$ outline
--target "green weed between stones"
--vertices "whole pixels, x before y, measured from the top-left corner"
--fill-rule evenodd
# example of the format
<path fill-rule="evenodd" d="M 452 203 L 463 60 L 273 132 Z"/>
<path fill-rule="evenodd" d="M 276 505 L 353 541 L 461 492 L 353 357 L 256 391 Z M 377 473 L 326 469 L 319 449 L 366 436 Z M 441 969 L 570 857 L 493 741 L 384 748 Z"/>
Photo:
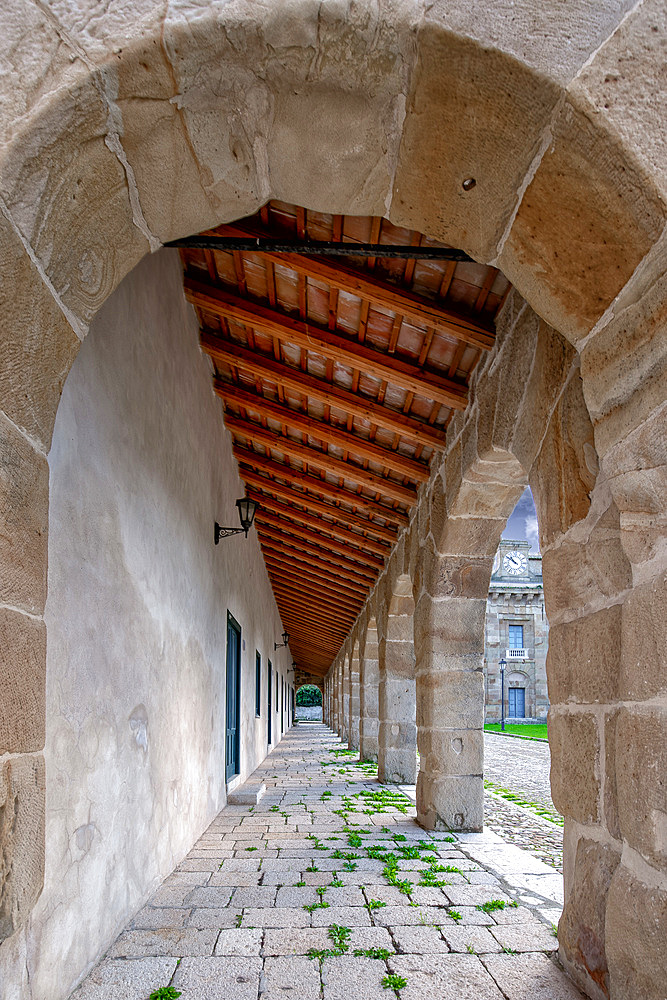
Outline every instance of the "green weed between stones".
<path fill-rule="evenodd" d="M 396 953 L 385 949 L 376 947 L 372 947 L 367 949 L 355 949 L 353 953 L 355 957 L 367 957 L 373 959 L 386 961 L 389 957 Z"/>
<path fill-rule="evenodd" d="M 165 987 L 161 987 L 150 994 L 149 1000 L 175 1000 L 183 994 L 170 985 Z"/>
<path fill-rule="evenodd" d="M 563 817 L 539 803 L 528 800 L 514 792 L 485 779 L 484 782 L 484 788 L 507 800 L 523 807 L 543 818 L 557 825 L 562 826 L 564 825 Z"/>
<path fill-rule="evenodd" d="M 407 986 L 407 980 L 400 975 L 391 973 L 384 976 L 380 983 L 384 989 L 393 989 L 397 991 Z"/>
<path fill-rule="evenodd" d="M 476 906 L 477 910 L 484 912 L 488 914 L 494 911 L 503 910 L 507 907 L 518 907 L 518 902 L 515 901 L 508 903 L 504 900 L 496 899 L 492 899 Z"/>
<path fill-rule="evenodd" d="M 447 912 L 448 916 L 452 919 L 457 923 L 461 922 L 463 918 L 459 911 L 452 909 L 448 909 Z"/>
<path fill-rule="evenodd" d="M 373 911 L 386 906 L 386 902 L 380 900 L 374 899 L 370 899 L 366 905 L 367 910 L 368 908 L 369 913 Z"/>
<path fill-rule="evenodd" d="M 311 948 L 307 954 L 310 959 L 317 959 L 321 962 L 328 957 L 339 956 L 345 954 L 349 949 L 348 939 L 351 933 L 351 929 L 344 926 L 333 924 L 328 929 L 328 935 L 332 942 L 332 947 L 327 949 L 319 949 Z"/>

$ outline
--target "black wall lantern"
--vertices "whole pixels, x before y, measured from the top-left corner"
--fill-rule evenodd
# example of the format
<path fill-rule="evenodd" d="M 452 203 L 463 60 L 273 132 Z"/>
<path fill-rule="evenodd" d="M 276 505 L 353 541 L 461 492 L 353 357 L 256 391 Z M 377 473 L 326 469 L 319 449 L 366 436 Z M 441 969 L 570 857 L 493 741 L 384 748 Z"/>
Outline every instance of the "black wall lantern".
<path fill-rule="evenodd" d="M 236 506 L 238 511 L 241 527 L 233 528 L 220 526 L 216 520 L 215 525 L 215 532 L 214 536 L 216 546 L 221 538 L 225 538 L 243 532 L 247 538 L 249 530 L 253 523 L 256 512 L 260 505 L 255 501 L 247 497 L 236 500 Z"/>
<path fill-rule="evenodd" d="M 274 642 L 274 651 L 278 649 L 278 648 L 282 648 L 287 646 L 289 641 L 289 637 L 288 632 L 284 631 L 281 637 L 283 641 L 279 644 Z"/>

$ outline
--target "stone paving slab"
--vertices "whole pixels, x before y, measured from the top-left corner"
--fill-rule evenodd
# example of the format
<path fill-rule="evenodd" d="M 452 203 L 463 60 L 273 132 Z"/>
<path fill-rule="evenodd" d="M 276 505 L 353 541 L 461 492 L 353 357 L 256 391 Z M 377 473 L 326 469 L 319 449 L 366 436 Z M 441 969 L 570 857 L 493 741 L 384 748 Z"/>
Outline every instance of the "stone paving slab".
<path fill-rule="evenodd" d="M 514 956 L 505 954 L 484 956 L 482 962 L 502 990 L 508 1000 L 582 1000 L 582 995 L 567 976 L 547 956 L 532 953 Z"/>
<path fill-rule="evenodd" d="M 162 986 L 168 985 L 177 967 L 177 959 L 152 957 L 133 961 L 106 959 L 95 968 L 80 987 L 72 994 L 73 1000 L 108 1000 L 112 997 L 121 997 L 125 1000 L 144 1000 L 150 992 Z"/>
<path fill-rule="evenodd" d="M 210 957 L 208 958 L 184 958 L 177 970 L 173 982 L 174 988 L 183 991 L 184 1000 L 257 1000 L 262 964 L 260 959 L 225 957 Z"/>
<path fill-rule="evenodd" d="M 398 994 L 382 986 L 383 977 L 394 973 L 407 978 L 399 1000 L 501 1000 L 575 1000 L 580 994 L 549 956 L 558 946 L 551 927 L 558 920 L 561 877 L 533 856 L 509 845 L 493 831 L 468 835 L 430 834 L 417 826 L 411 797 L 402 797 L 400 810 L 391 797 L 401 792 L 394 786 L 381 786 L 368 770 L 355 767 L 351 757 L 330 755 L 342 744 L 322 725 L 289 732 L 252 778 L 266 783 L 267 793 L 256 807 L 226 807 L 110 947 L 109 952 L 75 994 L 77 1000 L 145 1000 L 157 987 L 172 985 L 188 1000 L 317 1000 L 393 999 Z M 504 909 L 479 909 L 493 899 L 507 903 Z"/>
<path fill-rule="evenodd" d="M 448 954 L 450 955 L 408 956 L 397 956 L 389 959 L 388 964 L 392 971 L 401 975 L 407 980 L 407 986 L 401 990 L 401 1000 L 504 1000 L 503 995 L 477 956 L 470 955 Z"/>

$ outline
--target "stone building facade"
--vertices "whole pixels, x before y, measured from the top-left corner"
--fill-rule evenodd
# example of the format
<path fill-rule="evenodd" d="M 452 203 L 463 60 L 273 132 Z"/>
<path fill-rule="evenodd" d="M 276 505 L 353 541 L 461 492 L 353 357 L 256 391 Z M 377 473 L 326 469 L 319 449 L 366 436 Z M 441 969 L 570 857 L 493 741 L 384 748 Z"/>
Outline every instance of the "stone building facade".
<path fill-rule="evenodd" d="M 496 554 L 489 586 L 485 627 L 484 669 L 485 691 L 485 722 L 494 723 L 501 720 L 501 678 L 499 664 L 501 658 L 506 659 L 505 678 L 505 717 L 545 721 L 549 705 L 547 693 L 546 662 L 548 643 L 548 624 L 545 612 L 541 556 L 530 552 L 530 542 L 503 539 Z"/>

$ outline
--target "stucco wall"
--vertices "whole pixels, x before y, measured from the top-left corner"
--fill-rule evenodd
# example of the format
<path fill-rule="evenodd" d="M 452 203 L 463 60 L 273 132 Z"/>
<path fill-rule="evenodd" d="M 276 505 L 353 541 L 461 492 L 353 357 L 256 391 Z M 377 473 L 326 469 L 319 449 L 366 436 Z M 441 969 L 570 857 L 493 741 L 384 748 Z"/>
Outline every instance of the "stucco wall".
<path fill-rule="evenodd" d="M 255 532 L 213 544 L 213 523 L 238 524 L 234 500 L 243 494 L 218 400 L 213 395 L 208 361 L 200 354 L 195 316 L 184 300 L 177 252 L 163 251 L 143 261 L 124 281 L 100 311 L 68 377 L 58 413 L 50 456 L 50 515 L 47 621 L 47 845 L 45 889 L 33 914 L 26 944 L 33 1000 L 62 998 L 160 879 L 166 875 L 225 803 L 225 645 L 228 608 L 242 627 L 242 778 L 251 772 L 266 753 L 266 659 L 283 672 L 291 661 L 289 650 L 272 651 L 282 629 Z M 262 718 L 255 719 L 255 649 L 262 654 Z M 280 709 L 274 698 L 273 742 L 280 736 Z"/>

